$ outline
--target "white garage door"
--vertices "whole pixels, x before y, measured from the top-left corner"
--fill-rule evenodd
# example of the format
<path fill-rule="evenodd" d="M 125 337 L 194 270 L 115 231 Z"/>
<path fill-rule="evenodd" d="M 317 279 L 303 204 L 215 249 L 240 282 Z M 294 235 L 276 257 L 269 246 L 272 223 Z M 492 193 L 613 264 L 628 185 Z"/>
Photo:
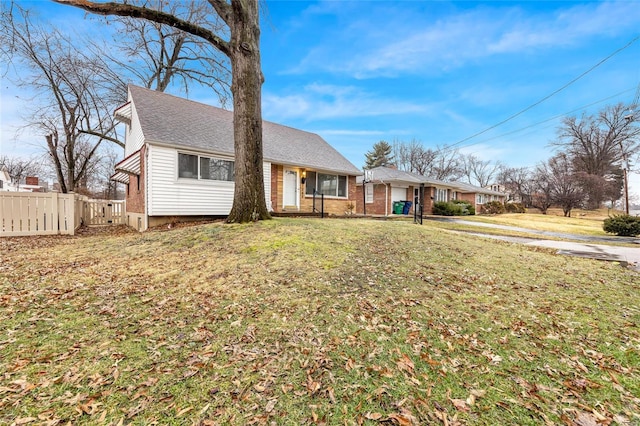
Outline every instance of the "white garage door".
<path fill-rule="evenodd" d="M 407 195 L 407 189 L 405 188 L 393 187 L 391 189 L 391 194 L 392 202 L 399 201 L 404 201 L 408 200 Z"/>

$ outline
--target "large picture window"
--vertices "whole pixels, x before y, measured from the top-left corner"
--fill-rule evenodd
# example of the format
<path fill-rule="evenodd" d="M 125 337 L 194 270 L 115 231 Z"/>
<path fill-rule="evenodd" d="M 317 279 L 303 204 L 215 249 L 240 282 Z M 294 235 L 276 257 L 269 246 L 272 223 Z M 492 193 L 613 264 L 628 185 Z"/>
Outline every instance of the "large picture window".
<path fill-rule="evenodd" d="M 439 188 L 437 188 L 436 193 L 436 201 L 440 202 L 444 202 L 448 201 L 447 198 L 447 189 Z"/>
<path fill-rule="evenodd" d="M 178 177 L 183 178 L 225 181 L 234 181 L 234 162 L 229 160 L 219 159 L 178 153 Z"/>
<path fill-rule="evenodd" d="M 347 197 L 347 176 L 313 172 L 307 172 L 305 195 L 313 195 L 315 189 L 317 192 L 326 196 Z"/>

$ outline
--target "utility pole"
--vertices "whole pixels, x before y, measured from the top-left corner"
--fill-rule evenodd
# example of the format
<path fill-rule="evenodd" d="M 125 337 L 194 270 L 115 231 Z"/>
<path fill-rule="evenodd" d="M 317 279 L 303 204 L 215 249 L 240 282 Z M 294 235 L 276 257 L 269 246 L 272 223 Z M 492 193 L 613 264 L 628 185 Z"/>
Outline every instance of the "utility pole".
<path fill-rule="evenodd" d="M 625 199 L 625 211 L 626 215 L 629 215 L 629 199 L 628 178 L 628 162 L 626 156 L 626 154 L 624 154 L 623 161 L 625 162 L 623 166 L 624 191 Z"/>

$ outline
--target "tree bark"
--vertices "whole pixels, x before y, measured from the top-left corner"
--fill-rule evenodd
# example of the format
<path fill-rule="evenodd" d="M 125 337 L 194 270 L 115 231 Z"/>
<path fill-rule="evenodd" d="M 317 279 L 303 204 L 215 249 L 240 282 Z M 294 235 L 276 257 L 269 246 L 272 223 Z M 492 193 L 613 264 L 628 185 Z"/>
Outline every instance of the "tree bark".
<path fill-rule="evenodd" d="M 261 220 L 271 218 L 266 207 L 264 187 L 262 122 L 261 113 L 261 87 L 263 82 L 259 46 L 260 31 L 259 27 L 258 4 L 255 0 L 249 1 L 233 0 L 232 5 L 233 11 L 230 24 L 231 29 L 230 54 L 232 66 L 232 89 L 234 109 L 234 136 L 235 170 L 236 175 L 233 206 L 226 222 L 244 222 Z"/>
<path fill-rule="evenodd" d="M 53 0 L 59 3 L 75 6 L 96 14 L 126 16 L 145 19 L 155 22 L 173 26 L 188 33 L 201 37 L 230 58 L 232 66 L 232 89 L 234 109 L 235 188 L 233 205 L 227 222 L 247 222 L 271 218 L 266 207 L 264 187 L 261 100 L 261 88 L 263 81 L 261 66 L 259 40 L 260 36 L 258 0 L 231 0 L 231 5 L 225 0 L 208 0 L 209 3 L 230 28 L 231 38 L 228 43 L 212 31 L 164 12 L 124 3 L 102 3 L 85 0 Z"/>

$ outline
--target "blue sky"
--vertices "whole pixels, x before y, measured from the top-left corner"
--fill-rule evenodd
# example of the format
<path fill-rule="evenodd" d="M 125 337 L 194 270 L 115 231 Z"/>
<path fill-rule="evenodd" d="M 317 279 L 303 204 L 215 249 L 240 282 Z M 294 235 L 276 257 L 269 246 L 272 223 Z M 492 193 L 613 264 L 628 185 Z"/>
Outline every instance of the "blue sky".
<path fill-rule="evenodd" d="M 360 168 L 364 164 L 364 154 L 379 140 L 419 141 L 429 147 L 454 145 L 485 160 L 498 160 L 511 166 L 531 166 L 553 155 L 548 143 L 554 139 L 562 116 L 591 114 L 610 104 L 631 102 L 640 83 L 640 41 L 636 41 L 559 93 L 504 124 L 467 140 L 548 96 L 640 35 L 640 3 L 636 1 L 597 2 L 553 2 L 339 1 L 267 1 L 262 24 L 262 56 L 265 81 L 263 88 L 263 119 L 318 133 Z M 16 109 L 20 109 L 20 89 L 3 80 L 0 109 L 2 129 L 1 152 L 27 152 L 28 141 L 15 139 Z M 81 11 L 62 6 L 33 2 L 34 7 L 46 8 L 54 22 L 72 22 L 75 28 L 91 27 Z M 210 94 L 197 90 L 190 92 L 193 99 L 208 102 Z M 635 175 L 630 192 L 640 194 L 640 179 Z M 21 138 L 30 137 L 23 131 Z"/>

